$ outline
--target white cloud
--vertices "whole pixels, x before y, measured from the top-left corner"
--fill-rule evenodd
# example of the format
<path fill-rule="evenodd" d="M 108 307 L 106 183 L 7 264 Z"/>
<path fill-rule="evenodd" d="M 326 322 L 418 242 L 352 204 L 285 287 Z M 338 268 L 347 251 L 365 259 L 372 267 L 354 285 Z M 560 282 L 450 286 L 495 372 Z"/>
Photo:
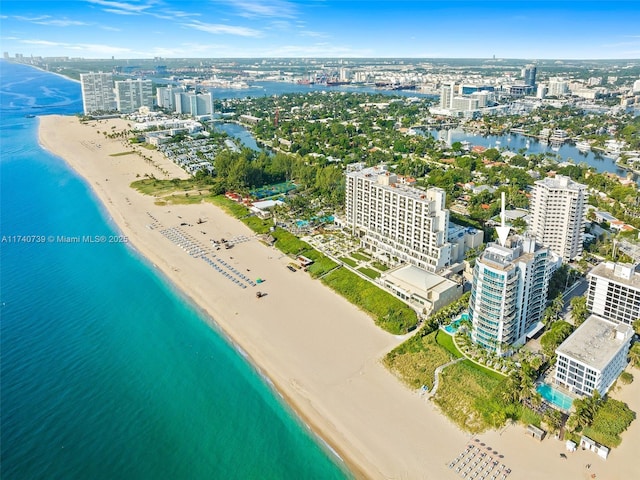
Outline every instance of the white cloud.
<path fill-rule="evenodd" d="M 57 26 L 61 27 L 78 26 L 85 26 L 90 24 L 80 21 L 65 19 L 50 19 L 52 20 L 34 21 L 33 23 L 41 25 Z"/>
<path fill-rule="evenodd" d="M 292 18 L 296 16 L 298 9 L 295 3 L 285 0 L 222 0 L 217 3 L 223 3 L 239 10 L 239 15 L 246 17 L 273 17 Z"/>
<path fill-rule="evenodd" d="M 101 44 L 79 43 L 70 43 L 36 39 L 22 39 L 19 43 L 44 47 L 50 47 L 58 49 L 62 48 L 70 50 L 79 51 L 88 56 L 93 56 L 97 57 L 101 56 L 122 55 L 128 55 L 138 53 L 128 48 Z"/>
<path fill-rule="evenodd" d="M 150 3 L 129 3 L 117 1 L 105 0 L 85 0 L 89 3 L 106 7 L 104 11 L 112 13 L 127 15 L 133 15 L 142 13 L 153 5 Z"/>
<path fill-rule="evenodd" d="M 102 11 L 119 15 L 139 15 L 141 14 L 137 12 L 133 12 L 125 10 L 120 10 L 114 9 L 106 8 Z"/>
<path fill-rule="evenodd" d="M 183 23 L 182 25 L 186 27 L 191 28 L 213 34 L 225 34 L 249 37 L 257 37 L 261 35 L 260 31 L 246 27 L 230 25 L 206 23 L 194 20 L 189 23 Z"/>

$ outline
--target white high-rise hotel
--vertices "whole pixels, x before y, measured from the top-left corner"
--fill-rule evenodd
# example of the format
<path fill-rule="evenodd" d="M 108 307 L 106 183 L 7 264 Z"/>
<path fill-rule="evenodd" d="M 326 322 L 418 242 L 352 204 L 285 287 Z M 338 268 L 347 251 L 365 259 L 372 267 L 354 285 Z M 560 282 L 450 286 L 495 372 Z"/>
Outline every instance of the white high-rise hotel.
<path fill-rule="evenodd" d="M 363 244 L 376 254 L 385 254 L 389 256 L 432 272 L 439 272 L 451 263 L 451 245 L 447 241 L 449 213 L 445 208 L 445 192 L 439 188 L 431 188 L 425 191 L 410 187 L 399 182 L 402 180 L 395 174 L 388 171 L 385 166 L 362 168 L 362 164 L 346 174 L 346 222 L 354 234 L 360 237 Z"/>
<path fill-rule="evenodd" d="M 81 86 L 84 111 L 86 115 L 96 112 L 110 112 L 116 110 L 116 105 L 114 91 L 114 83 L 111 73 L 91 73 L 85 74 L 81 74 Z"/>
<path fill-rule="evenodd" d="M 566 262 L 574 259 L 582 253 L 583 245 L 583 239 L 586 186 L 576 182 L 565 176 L 559 175 L 554 178 L 547 178 L 535 182 L 535 186 L 532 192 L 531 207 L 531 222 L 530 229 L 540 243 L 549 248 Z"/>

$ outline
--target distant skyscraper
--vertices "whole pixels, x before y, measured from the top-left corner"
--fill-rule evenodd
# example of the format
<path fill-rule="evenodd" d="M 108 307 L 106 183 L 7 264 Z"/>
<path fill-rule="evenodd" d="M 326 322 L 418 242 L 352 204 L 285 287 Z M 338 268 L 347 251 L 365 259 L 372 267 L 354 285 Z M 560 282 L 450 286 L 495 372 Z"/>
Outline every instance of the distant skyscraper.
<path fill-rule="evenodd" d="M 446 84 L 442 85 L 441 90 L 441 95 L 440 104 L 441 108 L 449 109 L 453 107 L 453 101 L 455 89 L 455 83 Z"/>
<path fill-rule="evenodd" d="M 183 86 L 170 85 L 165 87 L 158 87 L 156 91 L 156 102 L 159 107 L 167 109 L 173 112 L 176 110 L 176 101 L 175 103 L 176 93 L 184 93 L 187 89 Z"/>
<path fill-rule="evenodd" d="M 85 74 L 80 74 L 84 114 L 89 114 L 97 112 L 110 112 L 116 109 L 113 78 L 111 73 L 91 73 Z"/>
<path fill-rule="evenodd" d="M 472 326 L 472 339 L 476 343 L 499 354 L 504 353 L 506 346 L 524 343 L 527 333 L 535 329 L 539 322 L 546 304 L 549 278 L 552 267 L 549 250 L 536 243 L 533 237 L 512 237 L 509 246 L 503 246 L 497 243 L 489 243 L 481 256 L 477 258 L 474 268 L 469 310 Z"/>
<path fill-rule="evenodd" d="M 136 111 L 141 107 L 153 108 L 154 97 L 152 91 L 152 81 L 139 79 L 136 80 L 128 79 L 124 81 L 115 81 L 115 87 L 116 103 L 118 111 L 122 113 L 131 113 Z"/>
<path fill-rule="evenodd" d="M 531 64 L 526 66 L 523 70 L 523 74 L 524 80 L 525 85 L 536 87 L 536 77 L 537 69 L 535 65 Z"/>
<path fill-rule="evenodd" d="M 548 96 L 561 96 L 567 94 L 569 91 L 568 82 L 559 77 L 549 78 L 548 91 Z"/>
<path fill-rule="evenodd" d="M 175 112 L 182 114 L 190 115 L 193 117 L 200 117 L 209 115 L 213 115 L 213 95 L 211 91 L 206 93 L 175 93 Z"/>
<path fill-rule="evenodd" d="M 558 175 L 554 178 L 547 178 L 536 181 L 532 192 L 531 209 L 531 230 L 539 242 L 548 247 L 566 262 L 574 259 L 582 253 L 583 246 L 584 214 L 586 195 L 586 186 L 576 182 L 566 176 Z"/>

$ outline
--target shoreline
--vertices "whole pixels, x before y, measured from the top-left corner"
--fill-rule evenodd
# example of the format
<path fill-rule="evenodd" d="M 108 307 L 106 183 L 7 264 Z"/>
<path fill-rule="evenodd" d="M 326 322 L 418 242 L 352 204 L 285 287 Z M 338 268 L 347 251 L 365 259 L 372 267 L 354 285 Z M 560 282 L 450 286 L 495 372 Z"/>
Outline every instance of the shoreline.
<path fill-rule="evenodd" d="M 290 259 L 275 249 L 261 244 L 247 227 L 212 204 L 175 205 L 157 206 L 152 197 L 143 196 L 128 186 L 137 176 L 158 171 L 135 155 L 109 156 L 130 148 L 118 140 L 107 139 L 98 132 L 108 127 L 126 124 L 121 118 L 80 124 L 74 116 L 39 116 L 39 141 L 41 146 L 63 160 L 89 187 L 118 230 L 131 239 L 130 248 L 158 271 L 179 294 L 196 308 L 206 322 L 242 355 L 296 416 L 324 445 L 328 452 L 334 451 L 356 478 L 461 478 L 446 466 L 474 438 L 447 420 L 434 404 L 412 391 L 381 365 L 380 358 L 403 340 L 378 329 L 372 319 L 319 282 L 285 268 Z M 488 442 L 505 455 L 504 461 L 513 471 L 509 478 L 583 478 L 585 463 L 593 461 L 599 478 L 631 478 L 639 471 L 633 464 L 635 446 L 640 439 L 640 429 L 637 419 L 625 434 L 622 446 L 614 450 L 606 463 L 597 462 L 597 456 L 588 452 L 571 453 L 570 462 L 559 459 L 558 452 L 564 452 L 563 443 L 550 440 L 538 443 L 527 437 L 519 426 L 481 434 L 475 437 Z M 227 251 L 213 252 L 237 268 L 268 280 L 259 288 L 268 294 L 258 301 L 254 296 L 255 289 L 240 289 L 210 268 L 205 262 L 189 256 L 160 234 L 159 228 L 148 229 L 150 214 L 163 226 L 187 230 L 208 246 L 209 236 L 231 238 L 240 235 L 250 238 Z M 183 171 L 154 151 L 145 151 L 170 172 L 169 177 L 184 175 Z M 638 381 L 622 390 L 630 399 L 640 396 Z M 181 223 L 201 218 L 207 219 L 202 225 L 180 227 Z M 207 230 L 205 237 L 196 230 Z"/>

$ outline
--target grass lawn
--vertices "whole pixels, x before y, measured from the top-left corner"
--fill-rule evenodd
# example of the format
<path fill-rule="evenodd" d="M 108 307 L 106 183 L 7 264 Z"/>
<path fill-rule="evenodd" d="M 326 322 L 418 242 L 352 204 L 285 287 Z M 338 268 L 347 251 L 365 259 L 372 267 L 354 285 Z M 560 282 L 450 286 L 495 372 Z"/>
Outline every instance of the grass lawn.
<path fill-rule="evenodd" d="M 311 246 L 291 233 L 278 227 L 272 234 L 276 241 L 275 246 L 281 251 L 286 254 L 300 255 L 305 251 L 313 250 Z"/>
<path fill-rule="evenodd" d="M 232 216 L 236 218 L 241 218 L 245 216 L 249 213 L 248 209 L 243 205 L 239 203 L 229 199 L 223 195 L 219 195 L 212 197 L 208 197 L 206 200 L 221 208 L 226 212 Z"/>
<path fill-rule="evenodd" d="M 359 271 L 368 277 L 372 279 L 376 279 L 380 276 L 380 272 L 379 271 L 370 268 L 362 267 L 357 270 Z"/>
<path fill-rule="evenodd" d="M 358 263 L 356 261 L 349 257 L 339 257 L 340 260 L 346 264 L 354 268 L 356 267 Z"/>
<path fill-rule="evenodd" d="M 373 266 L 373 267 L 382 272 L 389 270 L 389 267 L 380 262 L 376 261 L 375 261 L 370 264 Z"/>
<path fill-rule="evenodd" d="M 172 195 L 163 197 L 162 200 L 167 204 L 175 205 L 192 204 L 198 204 L 202 202 L 205 197 L 200 195 L 188 195 L 190 196 L 184 195 L 174 194 Z"/>
<path fill-rule="evenodd" d="M 345 268 L 340 268 L 331 272 L 326 276 L 322 278 L 322 282 L 341 295 L 352 303 L 373 316 L 376 324 L 387 331 L 394 334 L 403 334 L 415 328 L 417 324 L 417 315 L 413 310 L 397 298 Z"/>
<path fill-rule="evenodd" d="M 503 410 L 496 405 L 496 401 L 492 397 L 492 393 L 501 381 L 466 359 L 448 367 L 441 374 L 439 387 L 436 394 L 435 401 L 446 415 L 455 423 L 465 430 L 475 434 L 502 424 L 506 418 Z"/>
<path fill-rule="evenodd" d="M 454 342 L 452 336 L 447 334 L 439 329 L 435 332 L 436 334 L 436 340 L 438 344 L 454 356 L 454 357 L 459 358 L 463 357 L 463 354 L 459 351 Z"/>
<path fill-rule="evenodd" d="M 384 361 L 385 366 L 400 377 L 404 382 L 413 388 L 419 388 L 423 385 L 427 385 L 430 390 L 433 386 L 435 369 L 439 366 L 448 362 L 452 359 L 452 355 L 441 346 L 436 340 L 437 330 L 423 337 L 419 334 L 414 336 L 393 350 L 385 356 Z"/>
<path fill-rule="evenodd" d="M 179 179 L 165 180 L 161 180 L 153 178 L 144 178 L 146 179 L 137 180 L 131 183 L 131 187 L 143 194 L 157 196 L 164 196 L 176 192 L 180 192 L 196 190 L 201 190 L 208 193 L 210 186 L 202 182 L 199 182 L 192 178 L 183 180 Z"/>
<path fill-rule="evenodd" d="M 313 278 L 317 278 L 328 272 L 332 270 L 338 266 L 338 264 L 326 256 L 323 256 L 316 260 L 315 259 L 313 264 L 307 267 L 308 271 Z"/>
<path fill-rule="evenodd" d="M 352 252 L 350 255 L 354 258 L 361 261 L 369 261 L 370 259 L 370 257 L 364 254 L 356 252 Z"/>

